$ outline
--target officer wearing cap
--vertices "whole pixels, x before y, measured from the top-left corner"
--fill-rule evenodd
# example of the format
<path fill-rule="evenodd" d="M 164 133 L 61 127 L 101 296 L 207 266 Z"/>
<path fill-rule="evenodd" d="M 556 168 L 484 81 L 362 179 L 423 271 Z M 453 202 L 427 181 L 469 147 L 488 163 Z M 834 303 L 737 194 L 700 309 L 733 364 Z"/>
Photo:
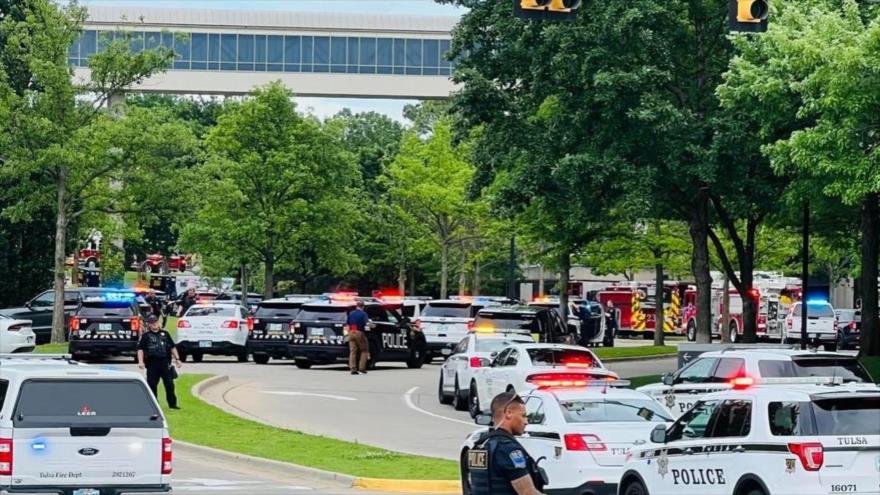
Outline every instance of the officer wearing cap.
<path fill-rule="evenodd" d="M 176 376 L 176 371 L 172 366 L 172 358 L 175 366 L 179 368 L 181 364 L 176 346 L 169 333 L 160 328 L 157 317 L 151 314 L 147 317 L 148 331 L 143 334 L 138 344 L 137 356 L 139 369 L 146 369 L 146 376 L 148 385 L 153 394 L 158 398 L 157 392 L 158 384 L 161 378 L 165 389 L 166 398 L 171 409 L 179 409 L 175 392 L 174 380 Z"/>
<path fill-rule="evenodd" d="M 471 495 L 540 495 L 545 483 L 544 477 L 533 460 L 515 437 L 523 434 L 527 423 L 524 401 L 514 393 L 501 393 L 493 399 L 491 406 L 494 429 L 478 441 L 468 453 L 467 460 Z"/>

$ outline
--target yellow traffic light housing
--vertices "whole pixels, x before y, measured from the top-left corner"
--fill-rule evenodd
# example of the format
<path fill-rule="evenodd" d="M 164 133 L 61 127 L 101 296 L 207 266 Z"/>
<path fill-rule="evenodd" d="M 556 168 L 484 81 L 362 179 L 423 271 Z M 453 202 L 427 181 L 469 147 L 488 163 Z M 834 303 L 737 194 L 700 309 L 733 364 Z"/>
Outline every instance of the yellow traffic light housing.
<path fill-rule="evenodd" d="M 529 19 L 560 20 L 573 20 L 577 10 L 581 7 L 582 0 L 513 0 L 514 4 L 514 8 L 518 16 Z"/>
<path fill-rule="evenodd" d="M 766 32 L 768 24 L 769 9 L 768 0 L 729 0 L 729 27 L 732 32 Z"/>

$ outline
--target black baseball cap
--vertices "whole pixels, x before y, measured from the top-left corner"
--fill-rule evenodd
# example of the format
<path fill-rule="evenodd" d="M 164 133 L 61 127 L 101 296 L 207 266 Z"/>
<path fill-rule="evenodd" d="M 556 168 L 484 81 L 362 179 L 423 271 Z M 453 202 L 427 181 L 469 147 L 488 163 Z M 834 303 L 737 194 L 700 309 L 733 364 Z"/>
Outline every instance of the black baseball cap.
<path fill-rule="evenodd" d="M 157 322 L 159 321 L 157 316 L 152 314 L 148 316 L 147 315 L 146 321 L 149 323 Z"/>

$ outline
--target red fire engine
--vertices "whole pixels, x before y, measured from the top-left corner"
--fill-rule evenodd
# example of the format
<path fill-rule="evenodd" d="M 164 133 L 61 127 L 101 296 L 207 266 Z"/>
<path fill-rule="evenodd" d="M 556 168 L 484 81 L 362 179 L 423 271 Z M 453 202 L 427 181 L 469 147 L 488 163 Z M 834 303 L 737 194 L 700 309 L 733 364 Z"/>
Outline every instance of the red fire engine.
<path fill-rule="evenodd" d="M 654 295 L 654 286 L 646 284 L 615 284 L 597 292 L 595 297 L 602 305 L 607 307 L 610 301 L 618 313 L 618 335 L 641 335 L 645 338 L 652 338 L 656 327 L 656 303 Z M 681 325 L 681 294 L 687 286 L 676 282 L 666 282 L 663 297 L 664 316 L 663 331 L 667 334 L 674 334 Z"/>

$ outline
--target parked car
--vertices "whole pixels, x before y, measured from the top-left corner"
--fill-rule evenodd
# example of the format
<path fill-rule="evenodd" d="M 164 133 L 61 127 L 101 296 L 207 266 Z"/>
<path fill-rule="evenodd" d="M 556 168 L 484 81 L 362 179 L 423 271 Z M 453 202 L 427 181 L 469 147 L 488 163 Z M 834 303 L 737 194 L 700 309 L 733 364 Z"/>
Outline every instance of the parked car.
<path fill-rule="evenodd" d="M 837 309 L 835 312 L 838 322 L 838 349 L 848 349 L 858 347 L 860 338 L 861 324 L 861 310 L 857 309 Z"/>

